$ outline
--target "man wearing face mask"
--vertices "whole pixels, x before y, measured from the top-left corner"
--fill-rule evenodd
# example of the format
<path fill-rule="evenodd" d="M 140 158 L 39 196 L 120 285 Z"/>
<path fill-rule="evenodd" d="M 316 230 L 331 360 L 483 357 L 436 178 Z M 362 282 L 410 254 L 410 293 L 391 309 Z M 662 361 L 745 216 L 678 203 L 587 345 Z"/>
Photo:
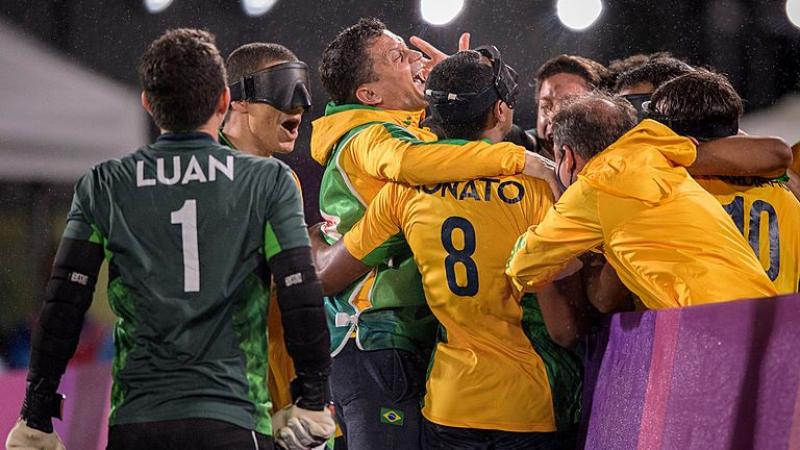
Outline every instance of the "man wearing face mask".
<path fill-rule="evenodd" d="M 750 176 L 757 174 L 762 177 L 771 178 L 783 174 L 791 158 L 791 149 L 779 138 L 739 135 L 700 142 L 697 148 L 697 157 L 687 169 L 692 176 Z M 637 109 L 637 121 L 641 120 L 644 114 L 642 104 L 650 100 L 651 95 L 659 86 L 677 77 L 697 70 L 684 62 L 666 53 L 657 53 L 649 56 L 647 61 L 618 75 L 615 88 L 616 92 L 631 103 Z M 624 290 L 612 268 L 600 258 L 588 255 L 581 259 L 593 261 L 584 271 L 588 284 L 593 286 L 587 293 L 595 306 L 602 312 L 616 312 L 624 302 Z"/>
<path fill-rule="evenodd" d="M 325 292 L 335 292 L 381 261 L 373 258 L 374 250 L 401 233 L 409 244 L 422 275 L 426 299 L 442 327 L 430 367 L 423 410 L 425 449 L 479 448 L 508 449 L 519 448 L 555 449 L 574 448 L 571 435 L 578 418 L 581 368 L 577 357 L 571 350 L 582 330 L 582 316 L 574 294 L 581 291 L 574 278 L 543 289 L 539 296 L 523 296 L 502 273 L 518 233 L 533 223 L 538 223 L 552 205 L 552 195 L 546 182 L 518 175 L 412 187 L 394 182 L 384 186 L 367 209 L 363 219 L 328 251 L 327 266 L 318 268 Z M 483 138 L 495 143 L 503 139 L 512 125 L 517 88 L 515 72 L 504 64 L 496 48 L 489 46 L 457 53 L 433 68 L 425 88 L 432 112 L 449 142 L 466 144 Z"/>
<path fill-rule="evenodd" d="M 572 99 L 560 107 L 553 120 L 558 180 L 569 188 L 539 226 L 532 227 L 520 239 L 506 272 L 522 289 L 535 291 L 564 271 L 575 257 L 593 249 L 600 249 L 625 285 L 650 309 L 675 307 L 776 295 L 776 290 L 740 233 L 716 200 L 690 177 L 686 169 L 699 155 L 693 140 L 679 136 L 662 124 L 648 119 L 636 125 L 635 111 L 626 100 L 599 94 L 593 94 Z"/>
<path fill-rule="evenodd" d="M 417 39 L 434 60 L 423 58 L 420 52 L 409 49 L 401 38 L 391 32 L 378 19 L 363 19 L 343 31 L 325 48 L 320 66 L 321 80 L 332 101 L 327 107 L 325 116 L 314 122 L 311 144 L 312 157 L 326 167 L 319 196 L 320 210 L 326 221 L 319 234 L 312 231 L 320 248 L 337 241 L 357 222 L 382 186 L 391 180 L 416 185 L 516 174 L 536 168 L 548 172 L 537 158 L 526 156 L 524 149 L 510 143 L 491 144 L 481 141 L 458 145 L 454 143 L 434 143 L 437 135 L 419 126 L 427 103 L 423 94 L 425 78 L 434 64 L 446 56 Z M 413 449 L 419 447 L 421 419 L 418 407 L 425 378 L 425 371 L 437 324 L 426 303 L 418 270 L 405 243 L 398 237 L 379 249 L 374 257 L 385 262 L 338 294 L 327 298 L 326 302 L 334 363 L 331 384 L 338 417 L 350 447 L 356 449 L 398 448 Z M 399 246 L 403 252 L 391 252 Z"/>

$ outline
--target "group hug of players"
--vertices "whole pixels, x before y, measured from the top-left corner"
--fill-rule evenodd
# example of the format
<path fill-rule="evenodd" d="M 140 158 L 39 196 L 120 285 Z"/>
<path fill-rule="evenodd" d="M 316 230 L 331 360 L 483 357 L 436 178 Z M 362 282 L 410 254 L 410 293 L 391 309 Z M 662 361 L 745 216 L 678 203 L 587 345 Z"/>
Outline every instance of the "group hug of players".
<path fill-rule="evenodd" d="M 282 45 L 261 43 L 244 44 L 223 61 L 209 32 L 191 29 L 170 30 L 150 45 L 139 64 L 143 106 L 163 132 L 156 141 L 122 158 L 97 165 L 79 181 L 32 342 L 28 385 L 20 419 L 5 442 L 8 449 L 64 449 L 51 421 L 63 411 L 58 384 L 73 353 L 103 259 L 109 266 L 108 298 L 117 317 L 108 449 L 273 449 L 347 448 L 357 450 L 398 449 L 575 449 L 581 411 L 582 339 L 602 314 L 639 308 L 657 309 L 773 296 L 799 290 L 800 208 L 792 150 L 779 138 L 747 136 L 738 127 L 743 102 L 724 76 L 663 54 L 637 55 L 605 66 L 583 57 L 562 55 L 548 60 L 535 74 L 538 108 L 537 129 L 527 133 L 512 124 L 519 76 L 492 45 L 469 49 L 469 36 L 463 36 L 459 52 L 449 57 L 422 39 L 411 37 L 414 51 L 376 19 L 364 19 L 340 32 L 324 51 L 318 73 L 331 101 L 312 127 L 311 156 L 325 167 L 318 200 L 325 222 L 306 229 L 297 176 L 272 154 L 292 152 L 303 112 L 310 107 L 307 67 Z"/>

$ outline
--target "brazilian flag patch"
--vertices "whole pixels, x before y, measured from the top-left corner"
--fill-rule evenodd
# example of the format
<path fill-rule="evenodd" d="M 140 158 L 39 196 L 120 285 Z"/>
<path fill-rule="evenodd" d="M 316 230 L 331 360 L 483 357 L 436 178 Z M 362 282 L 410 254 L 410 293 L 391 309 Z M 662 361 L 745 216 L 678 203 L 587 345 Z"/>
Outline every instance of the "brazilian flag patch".
<path fill-rule="evenodd" d="M 381 407 L 380 416 L 381 423 L 397 426 L 403 426 L 404 416 L 402 412 L 394 409 L 382 408 Z"/>

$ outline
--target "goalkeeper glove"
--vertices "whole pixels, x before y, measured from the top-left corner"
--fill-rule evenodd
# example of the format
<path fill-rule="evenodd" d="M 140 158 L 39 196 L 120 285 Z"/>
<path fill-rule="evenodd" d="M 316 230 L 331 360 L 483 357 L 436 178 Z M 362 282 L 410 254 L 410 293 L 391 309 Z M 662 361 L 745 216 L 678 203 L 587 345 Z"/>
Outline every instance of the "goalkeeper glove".
<path fill-rule="evenodd" d="M 296 400 L 294 404 L 280 410 L 272 418 L 275 442 L 281 447 L 288 450 L 299 450 L 312 449 L 324 444 L 335 432 L 335 425 L 332 412 L 329 406 L 331 398 L 327 374 L 317 374 L 313 376 L 298 374 L 297 378 L 291 382 L 292 397 Z"/>
<path fill-rule="evenodd" d="M 329 438 L 334 434 L 336 428 L 331 411 L 327 408 L 321 411 L 308 410 L 295 405 L 291 405 L 280 410 L 272 417 L 275 441 L 277 445 L 286 450 L 305 450 L 317 448 L 324 445 Z"/>
<path fill-rule="evenodd" d="M 65 447 L 58 434 L 54 431 L 47 433 L 31 427 L 26 424 L 24 420 L 19 419 L 9 433 L 5 444 L 7 450 L 29 450 L 33 449 L 40 450 L 66 450 Z"/>

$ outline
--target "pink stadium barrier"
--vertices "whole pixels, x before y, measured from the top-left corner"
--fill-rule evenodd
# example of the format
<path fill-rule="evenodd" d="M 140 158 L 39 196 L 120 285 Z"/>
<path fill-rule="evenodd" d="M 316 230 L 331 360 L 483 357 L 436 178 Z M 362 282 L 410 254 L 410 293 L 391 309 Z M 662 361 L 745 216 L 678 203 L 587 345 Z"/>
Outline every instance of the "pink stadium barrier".
<path fill-rule="evenodd" d="M 591 406 L 586 443 L 587 449 L 790 449 L 800 449 L 800 294 L 769 299 L 750 300 L 680 309 L 619 314 L 611 317 L 607 346 L 587 369 L 587 384 Z M 70 366 L 59 389 L 67 396 L 64 421 L 53 421 L 68 449 L 104 449 L 106 444 L 111 378 L 110 364 Z M 0 438 L 4 441 L 18 414 L 25 388 L 25 373 L 21 371 L 0 375 Z"/>
<path fill-rule="evenodd" d="M 64 421 L 54 420 L 54 426 L 69 450 L 98 450 L 105 449 L 107 441 L 107 420 L 109 413 L 109 405 L 111 381 L 111 367 L 109 363 L 70 366 L 63 378 L 59 389 L 67 398 L 64 409 Z M 14 371 L 0 375 L 0 437 L 0 446 L 4 446 L 7 435 L 17 419 L 24 395 L 26 371 Z"/>
<path fill-rule="evenodd" d="M 592 406 L 586 439 L 586 449 L 758 449 L 800 449 L 800 294 L 768 299 L 758 299 L 680 309 L 619 314 L 611 319 L 608 341 L 601 364 L 587 367 L 588 378 L 597 377 L 591 402 Z"/>

